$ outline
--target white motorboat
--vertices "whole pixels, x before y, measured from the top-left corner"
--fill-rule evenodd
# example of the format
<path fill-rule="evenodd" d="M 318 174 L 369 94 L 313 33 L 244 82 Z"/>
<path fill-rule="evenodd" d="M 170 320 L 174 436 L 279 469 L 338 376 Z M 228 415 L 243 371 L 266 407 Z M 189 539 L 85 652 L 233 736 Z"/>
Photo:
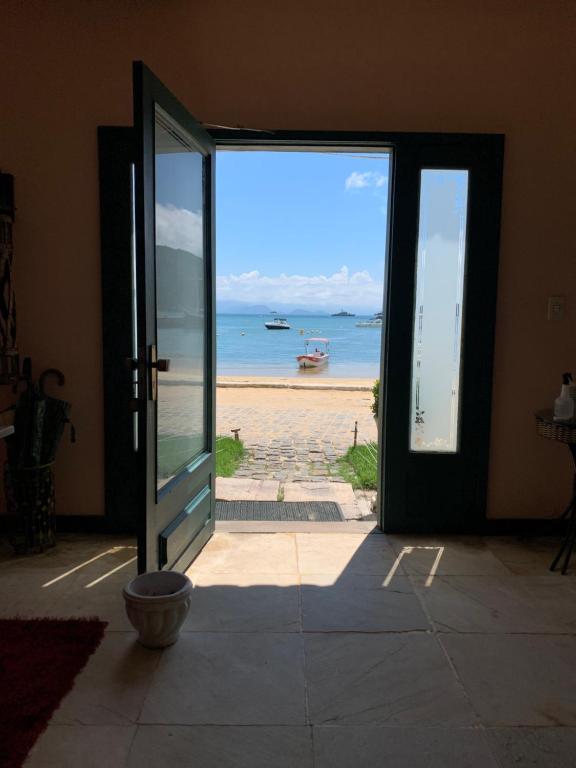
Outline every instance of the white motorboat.
<path fill-rule="evenodd" d="M 275 318 L 269 321 L 265 322 L 265 327 L 269 330 L 289 330 L 290 326 L 285 318 Z"/>
<path fill-rule="evenodd" d="M 377 313 L 367 320 L 363 321 L 356 322 L 356 327 L 361 327 L 380 328 L 382 325 L 382 313 Z"/>
<path fill-rule="evenodd" d="M 329 359 L 328 347 L 329 345 L 329 340 L 325 338 L 310 338 L 305 340 L 305 354 L 297 356 L 296 360 L 301 368 L 317 368 L 326 365 Z M 324 349 L 322 350 L 318 348 L 318 344 L 324 345 Z M 314 351 L 310 351 L 310 345 L 314 344 Z"/>

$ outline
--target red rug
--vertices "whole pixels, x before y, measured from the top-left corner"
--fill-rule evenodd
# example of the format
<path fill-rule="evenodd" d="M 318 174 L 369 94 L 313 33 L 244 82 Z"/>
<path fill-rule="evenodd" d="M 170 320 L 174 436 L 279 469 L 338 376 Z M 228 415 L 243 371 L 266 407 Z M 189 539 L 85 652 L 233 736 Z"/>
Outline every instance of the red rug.
<path fill-rule="evenodd" d="M 0 619 L 0 767 L 5 768 L 19 768 L 36 740 L 45 728 L 51 716 L 72 686 L 75 678 L 102 640 L 106 623 L 95 619 Z"/>

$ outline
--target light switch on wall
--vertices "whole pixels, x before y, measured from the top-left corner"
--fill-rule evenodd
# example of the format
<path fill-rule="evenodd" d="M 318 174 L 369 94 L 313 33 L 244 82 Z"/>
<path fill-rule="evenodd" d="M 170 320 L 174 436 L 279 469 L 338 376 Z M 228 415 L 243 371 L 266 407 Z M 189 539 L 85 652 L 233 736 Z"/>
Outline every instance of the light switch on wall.
<path fill-rule="evenodd" d="M 565 310 L 565 300 L 563 296 L 550 296 L 548 299 L 548 310 L 547 314 L 548 320 L 560 320 L 564 318 Z"/>

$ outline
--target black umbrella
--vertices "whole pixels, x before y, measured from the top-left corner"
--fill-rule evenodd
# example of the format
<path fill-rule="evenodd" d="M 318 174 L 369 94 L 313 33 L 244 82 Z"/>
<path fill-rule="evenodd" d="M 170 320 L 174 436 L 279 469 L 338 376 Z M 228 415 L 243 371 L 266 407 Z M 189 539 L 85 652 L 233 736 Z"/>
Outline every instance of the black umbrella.
<path fill-rule="evenodd" d="M 48 369 L 40 375 L 38 382 L 34 384 L 29 378 L 27 388 L 20 396 L 16 406 L 15 421 L 15 432 L 8 442 L 8 461 L 13 468 L 29 468 L 46 466 L 54 462 L 57 450 L 66 424 L 70 422 L 69 416 L 71 407 L 69 402 L 46 395 L 44 389 L 47 379 L 54 377 L 60 387 L 66 382 L 64 376 L 58 369 Z M 74 442 L 74 434 L 72 430 L 72 439 Z"/>

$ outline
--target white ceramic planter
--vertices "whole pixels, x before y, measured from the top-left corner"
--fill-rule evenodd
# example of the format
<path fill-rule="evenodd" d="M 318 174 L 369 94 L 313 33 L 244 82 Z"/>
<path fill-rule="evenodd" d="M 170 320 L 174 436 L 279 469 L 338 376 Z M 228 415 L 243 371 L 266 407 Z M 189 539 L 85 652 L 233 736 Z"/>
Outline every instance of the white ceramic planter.
<path fill-rule="evenodd" d="M 176 642 L 181 627 L 187 615 L 190 605 L 192 585 L 188 577 L 176 571 L 158 571 L 140 575 L 131 581 L 123 590 L 127 615 L 130 621 L 139 634 L 139 641 L 145 646 L 151 648 L 160 648 L 168 646 Z"/>

